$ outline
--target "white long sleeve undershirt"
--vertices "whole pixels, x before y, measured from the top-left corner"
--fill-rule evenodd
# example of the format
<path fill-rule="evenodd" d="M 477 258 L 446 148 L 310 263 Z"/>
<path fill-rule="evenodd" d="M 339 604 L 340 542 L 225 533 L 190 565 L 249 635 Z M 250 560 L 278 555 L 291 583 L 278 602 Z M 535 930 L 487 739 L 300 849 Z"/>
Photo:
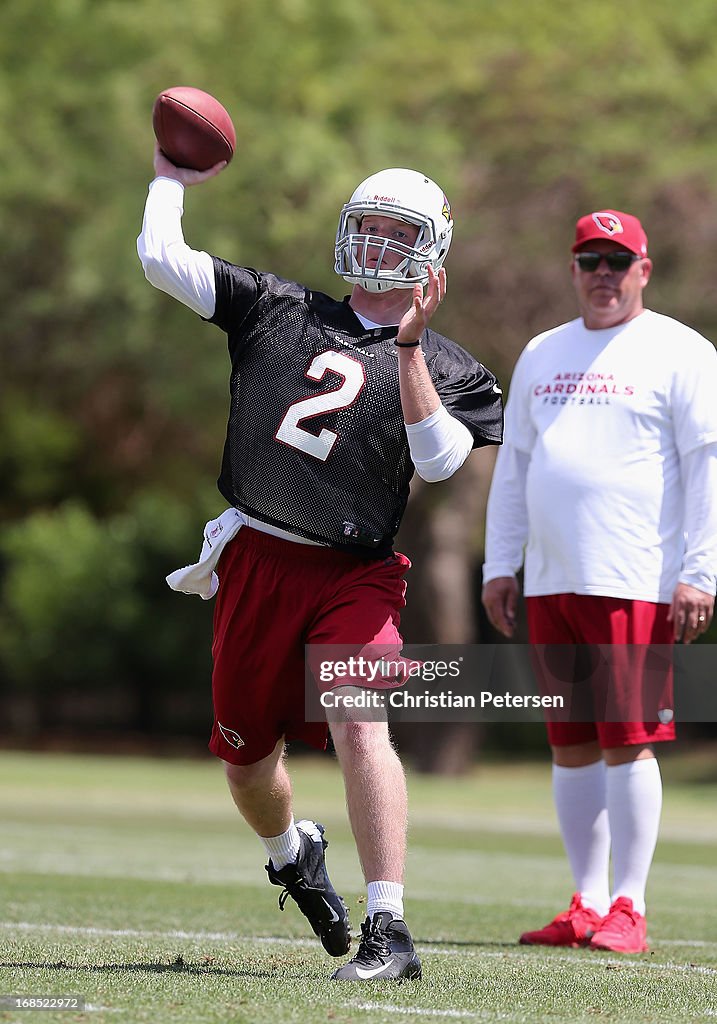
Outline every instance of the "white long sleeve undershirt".
<path fill-rule="evenodd" d="M 182 229 L 184 186 L 174 179 L 158 177 L 151 182 L 145 208 L 142 229 L 137 241 L 137 251 L 147 279 L 152 285 L 181 302 L 206 319 L 212 318 L 216 305 L 216 291 L 213 260 L 209 253 L 194 250 L 185 242 Z M 409 447 L 418 475 L 429 483 L 449 478 L 465 461 L 473 446 L 472 433 L 441 404 L 438 410 L 418 423 L 406 425 Z M 364 325 L 378 326 L 359 316 Z"/>
<path fill-rule="evenodd" d="M 449 413 L 445 406 L 440 405 L 438 409 L 421 421 L 411 424 L 405 424 L 411 456 L 419 476 L 427 482 L 435 482 L 449 478 L 463 465 L 473 446 L 473 438 L 470 432 L 465 426 Z"/>
<path fill-rule="evenodd" d="M 142 230 L 137 240 L 137 249 L 147 280 L 155 287 L 181 302 L 206 319 L 214 314 L 216 303 L 216 290 L 213 259 L 208 253 L 194 250 L 185 242 L 182 229 L 184 186 L 174 179 L 159 177 L 151 181 L 143 219 Z"/>

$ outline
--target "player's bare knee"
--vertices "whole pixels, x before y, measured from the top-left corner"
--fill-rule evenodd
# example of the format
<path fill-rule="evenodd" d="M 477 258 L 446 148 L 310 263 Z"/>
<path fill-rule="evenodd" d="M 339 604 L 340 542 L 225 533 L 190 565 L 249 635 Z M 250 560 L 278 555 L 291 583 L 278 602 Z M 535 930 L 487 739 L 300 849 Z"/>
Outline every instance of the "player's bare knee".
<path fill-rule="evenodd" d="M 356 755 L 364 757 L 379 750 L 393 750 L 386 721 L 349 721 L 345 720 L 330 723 L 331 734 L 339 757 L 343 755 Z"/>
<path fill-rule="evenodd" d="M 235 765 L 224 761 L 225 774 L 228 782 L 231 787 L 236 787 L 241 789 L 254 787 L 266 778 L 268 773 L 263 762 L 259 762 L 249 765 Z"/>
<path fill-rule="evenodd" d="M 282 763 L 284 754 L 284 745 L 282 740 L 270 755 L 251 764 L 239 765 L 224 761 L 225 775 L 231 788 L 252 788 L 265 785 L 276 773 Z"/>
<path fill-rule="evenodd" d="M 603 752 L 604 759 L 609 766 L 613 766 L 630 763 L 638 760 L 651 759 L 655 757 L 654 749 L 651 744 L 632 744 L 616 748 L 606 748 Z"/>
<path fill-rule="evenodd" d="M 562 767 L 583 767 L 601 760 L 603 753 L 597 740 L 590 742 L 552 747 L 553 761 L 555 765 Z"/>

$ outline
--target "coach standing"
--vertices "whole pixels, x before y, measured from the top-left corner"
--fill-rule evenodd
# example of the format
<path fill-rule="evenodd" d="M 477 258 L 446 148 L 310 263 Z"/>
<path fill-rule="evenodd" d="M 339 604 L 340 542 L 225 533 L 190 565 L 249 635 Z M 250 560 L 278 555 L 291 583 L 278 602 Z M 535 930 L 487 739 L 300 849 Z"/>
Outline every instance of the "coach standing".
<path fill-rule="evenodd" d="M 712 343 L 679 322 L 643 307 L 643 293 L 652 271 L 645 233 L 637 217 L 607 209 L 582 217 L 577 224 L 571 271 L 581 317 L 533 338 L 517 362 L 507 403 L 505 443 L 498 457 L 488 505 L 483 601 L 492 624 L 508 638 L 513 634 L 518 591 L 515 574 L 525 558 L 525 591 L 531 644 L 667 644 L 676 639 L 689 644 L 708 628 L 713 614 L 717 560 L 717 355 Z M 628 953 L 646 950 L 645 886 L 657 839 L 662 798 L 661 778 L 652 743 L 675 739 L 669 711 L 661 722 L 548 723 L 553 759 L 553 791 L 560 827 L 577 890 L 568 909 L 543 928 L 520 936 L 523 943 L 590 947 Z M 631 672 L 628 686 L 640 686 L 639 672 Z M 614 875 L 610 891 L 608 869 L 611 855 Z"/>

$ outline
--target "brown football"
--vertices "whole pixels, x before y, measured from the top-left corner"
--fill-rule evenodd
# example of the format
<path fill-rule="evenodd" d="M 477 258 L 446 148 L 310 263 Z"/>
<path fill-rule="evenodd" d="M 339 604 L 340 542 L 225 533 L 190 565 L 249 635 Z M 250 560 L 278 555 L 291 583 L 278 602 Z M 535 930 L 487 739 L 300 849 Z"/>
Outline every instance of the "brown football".
<path fill-rule="evenodd" d="M 236 133 L 231 119 L 227 111 L 218 100 L 208 93 L 193 87 L 181 86 L 164 90 L 156 99 L 153 109 L 153 129 L 162 151 L 175 166 L 203 171 L 224 160 L 228 162 L 233 158 L 236 142 Z"/>

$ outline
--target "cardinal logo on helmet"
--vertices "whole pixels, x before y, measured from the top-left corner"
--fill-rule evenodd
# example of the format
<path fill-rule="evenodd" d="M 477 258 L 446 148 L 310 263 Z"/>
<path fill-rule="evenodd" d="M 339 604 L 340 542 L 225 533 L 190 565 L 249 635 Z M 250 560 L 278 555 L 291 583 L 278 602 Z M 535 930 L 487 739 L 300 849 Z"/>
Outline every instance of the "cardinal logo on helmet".
<path fill-rule="evenodd" d="M 451 211 L 449 202 L 447 198 L 444 193 L 443 198 L 442 214 L 449 223 L 451 219 Z"/>
<path fill-rule="evenodd" d="M 618 217 L 611 213 L 604 212 L 592 213 L 592 218 L 599 229 L 609 236 L 612 236 L 616 234 L 623 233 L 623 227 L 622 223 Z"/>

